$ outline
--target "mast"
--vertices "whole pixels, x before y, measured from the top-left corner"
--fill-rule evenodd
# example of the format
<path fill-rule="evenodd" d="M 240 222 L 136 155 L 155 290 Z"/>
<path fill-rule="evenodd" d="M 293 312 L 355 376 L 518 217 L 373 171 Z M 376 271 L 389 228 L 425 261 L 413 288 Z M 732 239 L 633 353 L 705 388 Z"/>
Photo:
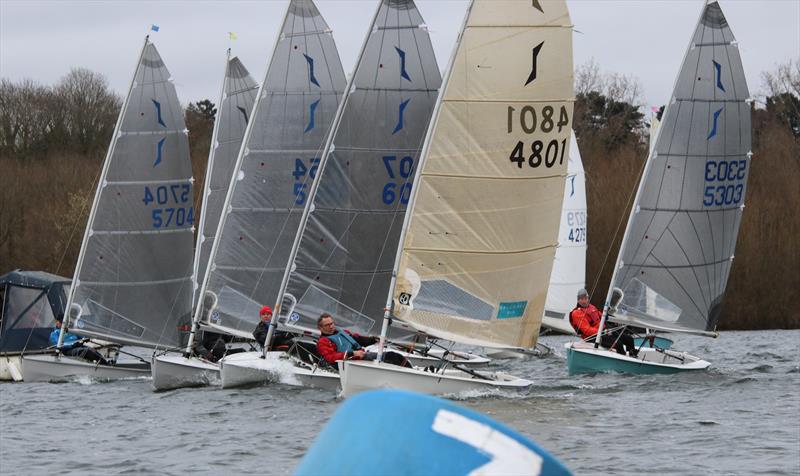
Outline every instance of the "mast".
<path fill-rule="evenodd" d="M 288 17 L 290 8 L 294 0 L 290 0 L 273 46 L 273 50 L 262 81 L 258 90 L 249 121 L 248 121 L 233 170 L 222 210 L 222 215 L 217 226 L 217 232 L 214 238 L 202 284 L 198 293 L 193 322 L 199 323 L 202 316 L 204 296 L 207 290 L 209 279 L 212 269 L 212 264 L 217 252 L 228 215 L 225 211 L 230 207 L 237 180 L 237 175 L 242 165 L 247 145 L 258 116 L 259 105 L 271 66 L 282 35 L 282 27 Z"/>
<path fill-rule="evenodd" d="M 342 99 L 337 109 L 333 122 L 329 128 L 322 155 L 315 178 L 313 180 L 292 247 L 282 279 L 276 299 L 273 316 L 265 340 L 263 350 L 265 357 L 272 342 L 274 332 L 277 327 L 284 294 L 287 288 L 292 266 L 296 258 L 299 247 L 316 194 L 330 154 L 334 149 L 333 141 L 351 92 L 359 66 L 364 55 L 369 38 L 369 34 L 374 28 L 383 0 L 381 0 L 377 7 L 368 31 L 359 53 L 353 73 L 347 82 Z"/>
<path fill-rule="evenodd" d="M 215 146 L 221 121 L 221 110 L 220 115 L 216 118 L 211 139 L 206 173 L 202 195 L 202 206 L 201 215 L 198 227 L 198 237 L 196 241 L 193 274 L 193 291 L 197 292 L 200 288 L 196 282 L 202 250 L 203 231 L 208 209 L 207 204 L 207 199 L 210 195 L 210 185 L 216 149 Z M 191 352 L 199 325 L 199 312 L 195 312 L 193 317 L 189 336 L 185 350 L 187 357 Z M 228 81 L 228 73 L 230 65 L 230 57 L 231 49 L 227 48 L 226 58 L 222 84 L 218 104 L 220 108 L 225 97 L 225 93 Z"/>
<path fill-rule="evenodd" d="M 73 281 L 67 299 L 66 312 L 59 336 L 56 350 L 57 354 L 60 354 L 66 331 L 67 333 L 66 325 L 69 321 L 69 316 L 72 307 L 74 295 L 85 255 L 87 245 L 96 213 L 100 195 L 103 188 L 110 164 L 110 160 L 115 150 L 122 123 L 126 113 L 136 78 L 142 63 L 142 59 L 149 41 L 149 35 L 146 35 L 144 41 L 140 54 L 129 85 L 129 89 L 117 120 L 108 151 L 104 160 L 103 166 L 96 190 L 83 238 L 75 270 L 73 276 Z"/>
<path fill-rule="evenodd" d="M 439 118 L 439 112 L 457 54 L 470 13 L 475 1 L 471 0 L 463 19 L 459 35 L 453 48 L 432 114 L 432 118 L 428 126 L 417 166 L 417 172 L 412 183 L 411 193 L 404 217 L 399 239 L 384 311 L 383 321 L 379 338 L 379 346 L 377 359 L 380 363 L 383 356 L 386 339 L 391 321 L 391 315 L 397 278 L 397 272 L 401 261 L 403 244 L 406 236 L 408 227 L 416 200 L 421 174 L 436 124 Z"/>

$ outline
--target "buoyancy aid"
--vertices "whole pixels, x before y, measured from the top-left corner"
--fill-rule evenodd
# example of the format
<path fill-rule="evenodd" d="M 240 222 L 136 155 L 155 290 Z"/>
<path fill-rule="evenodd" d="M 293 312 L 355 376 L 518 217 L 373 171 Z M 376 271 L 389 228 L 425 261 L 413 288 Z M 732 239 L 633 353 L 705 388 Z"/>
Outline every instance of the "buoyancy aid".
<path fill-rule="evenodd" d="M 324 335 L 335 344 L 337 352 L 345 352 L 357 350 L 361 349 L 362 347 L 352 336 L 347 333 L 337 329 L 337 332 L 331 335 Z"/>

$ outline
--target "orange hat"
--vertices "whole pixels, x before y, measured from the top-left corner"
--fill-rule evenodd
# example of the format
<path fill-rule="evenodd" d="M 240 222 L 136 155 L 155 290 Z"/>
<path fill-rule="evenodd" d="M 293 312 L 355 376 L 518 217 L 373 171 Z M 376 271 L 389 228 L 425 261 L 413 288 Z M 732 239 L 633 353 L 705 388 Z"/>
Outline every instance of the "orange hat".
<path fill-rule="evenodd" d="M 263 315 L 267 314 L 272 315 L 273 313 L 272 309 L 268 305 L 264 305 L 260 310 L 260 311 L 259 315 Z"/>

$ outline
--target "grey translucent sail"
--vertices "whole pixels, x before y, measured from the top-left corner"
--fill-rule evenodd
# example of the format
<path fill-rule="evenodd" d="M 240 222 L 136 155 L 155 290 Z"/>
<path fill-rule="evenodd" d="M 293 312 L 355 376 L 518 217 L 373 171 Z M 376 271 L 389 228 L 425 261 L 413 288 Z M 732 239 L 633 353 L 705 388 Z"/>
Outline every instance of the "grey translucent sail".
<path fill-rule="evenodd" d="M 338 106 L 346 81 L 331 31 L 311 0 L 293 0 L 290 5 L 254 109 L 225 203 L 216 243 L 210 257 L 206 281 L 201 291 L 202 306 L 198 306 L 203 325 L 229 333 L 249 337 L 257 324 L 260 305 L 275 302 L 311 182 L 316 173 L 323 143 Z"/>
<path fill-rule="evenodd" d="M 174 347 L 180 345 L 179 325 L 186 324 L 191 316 L 191 309 L 194 211 L 192 190 L 193 182 L 186 128 L 181 107 L 169 72 L 153 44 L 146 41 L 132 84 L 119 118 L 115 136 L 112 140 L 100 179 L 78 262 L 69 300 L 72 332 L 82 335 L 103 338 L 118 342 L 154 347 Z"/>
<path fill-rule="evenodd" d="M 217 111 L 203 194 L 198 239 L 195 254 L 195 282 L 198 287 L 203 282 L 214 238 L 216 234 L 223 207 L 247 124 L 257 95 L 258 86 L 240 60 L 236 57 L 230 58 L 229 50 L 226 65 L 222 95 Z"/>
<path fill-rule="evenodd" d="M 316 330 L 316 319 L 323 311 L 335 315 L 339 324 L 350 329 L 374 334 L 378 332 L 393 267 L 395 255 L 418 156 L 441 83 L 441 78 L 427 29 L 413 1 L 382 0 L 354 74 L 353 85 L 345 99 L 344 109 L 328 155 L 288 283 L 287 293 L 298 301 L 290 319 L 295 326 Z"/>
<path fill-rule="evenodd" d="M 679 73 L 672 99 L 664 114 L 654 149 L 646 167 L 618 260 L 612 287 L 624 291 L 622 301 L 618 292 L 612 292 L 612 320 L 657 329 L 707 332 L 715 330 L 733 258 L 744 202 L 751 155 L 751 125 L 749 95 L 737 44 L 718 3 L 713 1 L 706 4 Z"/>

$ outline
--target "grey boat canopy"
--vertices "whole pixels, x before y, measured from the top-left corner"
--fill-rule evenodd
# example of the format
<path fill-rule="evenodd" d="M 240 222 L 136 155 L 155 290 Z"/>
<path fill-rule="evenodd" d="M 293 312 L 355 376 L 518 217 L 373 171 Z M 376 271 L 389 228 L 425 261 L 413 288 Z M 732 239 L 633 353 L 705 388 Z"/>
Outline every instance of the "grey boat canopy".
<path fill-rule="evenodd" d="M 49 347 L 49 336 L 54 328 L 54 320 L 63 314 L 66 308 L 67 294 L 71 279 L 41 271 L 24 271 L 18 269 L 0 276 L 0 288 L 3 298 L 0 302 L 0 353 L 10 353 L 33 352 L 44 350 Z"/>

